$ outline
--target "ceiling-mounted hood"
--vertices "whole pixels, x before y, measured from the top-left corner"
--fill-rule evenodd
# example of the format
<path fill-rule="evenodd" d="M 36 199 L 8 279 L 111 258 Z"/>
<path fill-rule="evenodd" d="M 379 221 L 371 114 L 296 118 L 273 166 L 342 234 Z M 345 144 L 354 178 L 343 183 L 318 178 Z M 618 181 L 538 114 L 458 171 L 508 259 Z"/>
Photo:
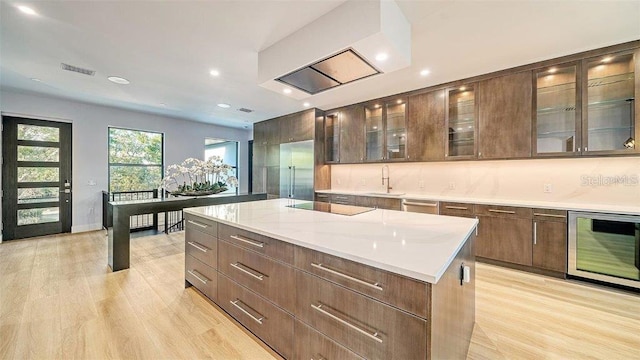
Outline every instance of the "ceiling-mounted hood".
<path fill-rule="evenodd" d="M 300 69 L 281 77 L 276 80 L 313 95 L 331 88 L 381 73 L 360 56 L 352 49 L 348 49 L 340 53 L 329 57 L 309 66 Z"/>
<path fill-rule="evenodd" d="M 287 96 L 297 99 L 303 99 L 326 90 L 333 89 L 345 84 L 380 74 L 395 71 L 411 65 L 411 34 L 410 25 L 396 3 L 391 0 L 364 1 L 350 0 L 341 5 L 273 45 L 259 52 L 258 65 L 258 81 L 261 86 L 280 93 L 287 87 Z"/>

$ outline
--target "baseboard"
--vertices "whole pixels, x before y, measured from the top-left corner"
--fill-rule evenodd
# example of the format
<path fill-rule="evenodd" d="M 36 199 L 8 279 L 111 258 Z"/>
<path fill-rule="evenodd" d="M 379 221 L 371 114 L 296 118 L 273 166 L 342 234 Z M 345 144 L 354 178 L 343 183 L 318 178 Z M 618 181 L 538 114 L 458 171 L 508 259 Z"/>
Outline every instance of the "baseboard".
<path fill-rule="evenodd" d="M 71 231 L 73 233 L 78 233 L 83 232 L 94 231 L 99 230 L 103 228 L 101 223 L 94 223 L 96 224 L 92 224 L 82 225 L 72 226 Z"/>

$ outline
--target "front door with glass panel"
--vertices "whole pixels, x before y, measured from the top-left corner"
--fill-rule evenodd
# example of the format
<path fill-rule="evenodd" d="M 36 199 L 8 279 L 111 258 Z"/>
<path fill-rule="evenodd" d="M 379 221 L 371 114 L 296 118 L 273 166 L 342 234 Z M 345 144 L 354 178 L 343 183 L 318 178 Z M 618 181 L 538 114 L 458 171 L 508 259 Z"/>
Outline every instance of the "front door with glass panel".
<path fill-rule="evenodd" d="M 6 116 L 2 116 L 3 130 L 2 145 L 3 151 L 2 184 L 3 195 L 2 200 L 3 240 L 9 240 L 67 232 L 71 232 L 71 124 Z"/>

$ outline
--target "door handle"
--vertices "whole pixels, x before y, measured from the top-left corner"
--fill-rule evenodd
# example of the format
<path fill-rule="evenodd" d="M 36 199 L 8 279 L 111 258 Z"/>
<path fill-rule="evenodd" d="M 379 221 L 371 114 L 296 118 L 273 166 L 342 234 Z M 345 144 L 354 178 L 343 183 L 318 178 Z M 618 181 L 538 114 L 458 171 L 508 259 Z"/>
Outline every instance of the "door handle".
<path fill-rule="evenodd" d="M 65 190 L 60 190 L 60 193 L 71 193 L 71 189 L 63 189 Z"/>
<path fill-rule="evenodd" d="M 296 172 L 295 166 L 292 166 L 292 180 L 291 193 L 291 197 L 295 197 L 295 170 Z"/>

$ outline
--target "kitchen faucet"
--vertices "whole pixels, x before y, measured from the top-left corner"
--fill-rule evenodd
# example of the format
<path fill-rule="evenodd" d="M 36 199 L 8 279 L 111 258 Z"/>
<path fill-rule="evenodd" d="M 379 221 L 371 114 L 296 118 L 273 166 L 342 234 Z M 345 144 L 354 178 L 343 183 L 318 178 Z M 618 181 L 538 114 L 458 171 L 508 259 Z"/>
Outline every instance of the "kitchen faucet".
<path fill-rule="evenodd" d="M 383 165 L 382 168 L 382 185 L 385 185 L 385 179 L 386 181 L 386 186 L 387 184 L 386 192 L 389 193 L 392 188 L 390 185 L 389 174 L 389 166 L 387 165 Z M 386 178 L 385 175 L 385 167 L 386 169 Z"/>

